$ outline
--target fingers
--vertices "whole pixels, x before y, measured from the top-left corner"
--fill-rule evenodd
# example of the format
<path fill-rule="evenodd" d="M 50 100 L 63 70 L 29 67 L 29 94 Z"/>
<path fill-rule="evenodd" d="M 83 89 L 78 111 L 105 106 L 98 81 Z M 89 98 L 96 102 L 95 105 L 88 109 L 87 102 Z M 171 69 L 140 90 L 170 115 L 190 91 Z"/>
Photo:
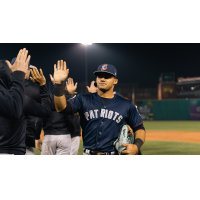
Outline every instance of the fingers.
<path fill-rule="evenodd" d="M 31 57 L 30 55 L 29 55 L 26 61 L 26 65 L 28 65 L 30 61 Z"/>
<path fill-rule="evenodd" d="M 34 80 L 35 76 L 35 75 L 32 69 L 30 71 L 33 78 Z M 32 79 L 31 78 L 31 80 L 32 80 Z"/>
<path fill-rule="evenodd" d="M 129 144 L 121 143 L 122 145 L 127 147 Z"/>
<path fill-rule="evenodd" d="M 67 70 L 67 66 L 66 61 L 60 60 L 58 60 L 57 63 L 57 67 L 56 69 L 56 64 L 54 64 L 54 71 L 58 70 L 62 70 L 66 71 Z"/>
<path fill-rule="evenodd" d="M 28 52 L 26 49 L 27 48 L 23 48 L 20 60 L 21 61 L 25 62 L 26 60 L 26 59 Z"/>
<path fill-rule="evenodd" d="M 43 73 L 42 69 L 40 69 L 40 75 L 43 76 L 44 76 Z"/>
<path fill-rule="evenodd" d="M 30 78 L 32 82 L 36 82 L 31 76 Z"/>
<path fill-rule="evenodd" d="M 64 68 L 63 60 L 61 60 L 61 70 L 65 69 Z"/>
<path fill-rule="evenodd" d="M 35 69 L 33 67 L 31 70 L 31 74 L 34 79 L 35 79 L 37 75 Z"/>
<path fill-rule="evenodd" d="M 53 81 L 53 78 L 51 74 L 49 74 L 50 76 L 51 81 Z"/>
<path fill-rule="evenodd" d="M 55 81 L 52 75 L 50 74 L 49 73 L 51 81 L 53 84 L 54 86 L 55 82 Z"/>
<path fill-rule="evenodd" d="M 16 63 L 20 61 L 19 60 L 21 59 L 22 52 L 22 48 L 19 52 L 15 61 Z"/>
<path fill-rule="evenodd" d="M 60 62 L 58 59 L 57 64 L 57 70 L 60 70 L 61 69 Z"/>
<path fill-rule="evenodd" d="M 64 70 L 68 69 L 67 68 L 67 65 L 65 61 L 64 62 Z"/>
<path fill-rule="evenodd" d="M 5 61 L 9 68 L 11 69 L 12 66 L 11 63 L 7 60 Z"/>
<path fill-rule="evenodd" d="M 91 86 L 94 86 L 95 81 L 92 81 L 91 84 Z"/>
<path fill-rule="evenodd" d="M 71 85 L 72 83 L 72 78 L 68 78 L 68 84 Z"/>
<path fill-rule="evenodd" d="M 54 66 L 54 72 L 57 71 L 57 68 L 55 63 Z"/>
<path fill-rule="evenodd" d="M 69 69 L 66 70 L 67 76 L 68 78 L 69 70 Z"/>
<path fill-rule="evenodd" d="M 34 67 L 33 70 L 37 78 L 38 77 L 40 76 L 38 69 Z"/>
<path fill-rule="evenodd" d="M 75 87 L 76 88 L 77 88 L 78 82 L 76 82 Z"/>
<path fill-rule="evenodd" d="M 75 85 L 74 84 L 73 78 L 71 78 L 71 79 L 71 84 Z"/>
<path fill-rule="evenodd" d="M 25 49 L 24 54 L 23 60 L 26 62 L 27 61 L 28 51 L 27 49 L 26 51 Z"/>

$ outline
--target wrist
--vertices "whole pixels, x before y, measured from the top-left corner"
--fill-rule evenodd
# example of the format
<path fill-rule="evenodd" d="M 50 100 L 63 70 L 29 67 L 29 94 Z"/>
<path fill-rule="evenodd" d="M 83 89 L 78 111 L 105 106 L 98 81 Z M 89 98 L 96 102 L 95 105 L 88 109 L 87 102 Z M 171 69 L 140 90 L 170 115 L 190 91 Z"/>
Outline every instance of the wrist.
<path fill-rule="evenodd" d="M 47 83 L 40 83 L 39 86 L 43 86 Z"/>
<path fill-rule="evenodd" d="M 55 84 L 62 84 L 64 82 L 60 81 L 55 81 Z"/>
<path fill-rule="evenodd" d="M 74 91 L 68 91 L 69 94 L 72 95 L 76 92 Z"/>
<path fill-rule="evenodd" d="M 138 149 L 138 151 L 139 151 L 144 142 L 139 138 L 138 138 L 136 139 L 135 140 L 134 145 L 136 145 Z"/>
<path fill-rule="evenodd" d="M 136 144 L 133 144 L 134 146 L 137 150 L 136 151 L 137 154 L 139 152 L 139 149 L 138 146 Z M 134 155 L 136 155 L 134 154 Z M 134 152 L 135 153 L 135 152 Z"/>
<path fill-rule="evenodd" d="M 54 88 L 54 95 L 58 97 L 65 95 L 64 94 L 64 88 L 63 84 L 59 84 L 55 83 Z"/>

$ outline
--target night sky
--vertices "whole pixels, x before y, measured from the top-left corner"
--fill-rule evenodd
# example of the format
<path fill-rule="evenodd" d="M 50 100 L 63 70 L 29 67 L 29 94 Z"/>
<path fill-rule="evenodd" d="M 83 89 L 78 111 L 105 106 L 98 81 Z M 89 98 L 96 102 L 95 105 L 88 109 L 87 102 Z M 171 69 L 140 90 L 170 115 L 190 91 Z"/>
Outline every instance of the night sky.
<path fill-rule="evenodd" d="M 162 72 L 175 72 L 176 82 L 178 77 L 189 77 L 200 76 L 200 44 L 188 44 L 190 43 L 182 44 L 153 44 L 127 43 L 129 44 L 119 43 L 108 43 L 102 44 L 95 43 L 87 47 L 88 69 L 88 81 L 94 80 L 93 71 L 95 71 L 99 65 L 105 63 L 112 64 L 117 68 L 119 83 L 138 83 L 140 87 L 157 87 L 159 76 Z M 74 78 L 74 81 L 80 83 L 85 80 L 85 46 L 81 44 L 77 43 L 72 44 L 68 43 L 64 43 L 60 44 L 52 43 L 39 44 L 35 43 L 31 44 L 24 43 L 22 44 L 0 44 L 0 59 L 6 59 L 11 61 L 12 58 L 16 56 L 20 48 L 26 47 L 28 49 L 31 56 L 31 64 L 39 68 L 42 68 L 47 81 L 50 81 L 49 74 L 53 74 L 53 66 L 58 62 L 56 61 L 62 59 L 67 62 L 67 65 L 70 70 L 69 78 L 70 77 Z"/>

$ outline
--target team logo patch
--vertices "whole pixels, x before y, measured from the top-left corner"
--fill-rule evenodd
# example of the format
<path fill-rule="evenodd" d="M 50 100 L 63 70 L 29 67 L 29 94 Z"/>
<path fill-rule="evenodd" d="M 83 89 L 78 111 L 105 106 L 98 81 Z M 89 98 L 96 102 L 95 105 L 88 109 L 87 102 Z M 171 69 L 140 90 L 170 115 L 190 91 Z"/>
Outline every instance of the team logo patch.
<path fill-rule="evenodd" d="M 101 69 L 101 71 L 103 71 L 107 69 L 107 64 L 104 64 Z"/>

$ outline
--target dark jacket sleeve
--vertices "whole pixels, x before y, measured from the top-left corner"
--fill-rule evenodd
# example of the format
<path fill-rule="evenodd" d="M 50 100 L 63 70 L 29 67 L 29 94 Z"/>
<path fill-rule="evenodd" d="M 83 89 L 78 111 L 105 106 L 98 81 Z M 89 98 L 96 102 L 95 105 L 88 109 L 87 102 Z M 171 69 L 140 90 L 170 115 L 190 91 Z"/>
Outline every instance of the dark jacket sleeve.
<path fill-rule="evenodd" d="M 40 139 L 40 134 L 42 129 L 43 123 L 42 118 L 38 118 L 36 124 L 36 132 L 35 139 L 38 140 Z"/>
<path fill-rule="evenodd" d="M 7 117 L 20 118 L 21 115 L 23 110 L 24 98 L 24 81 L 25 73 L 21 71 L 16 71 L 14 72 L 13 73 L 11 83 L 12 85 L 10 89 L 11 90 L 1 89 L 0 90 L 0 115 Z"/>
<path fill-rule="evenodd" d="M 49 93 L 47 89 L 46 85 L 44 86 L 40 86 L 40 92 L 41 100 L 41 104 L 38 103 L 33 100 L 27 96 L 25 96 L 24 109 L 24 111 L 25 115 L 29 115 L 37 117 L 42 117 L 40 118 L 46 117 L 50 117 L 52 113 L 51 104 L 50 94 Z"/>

